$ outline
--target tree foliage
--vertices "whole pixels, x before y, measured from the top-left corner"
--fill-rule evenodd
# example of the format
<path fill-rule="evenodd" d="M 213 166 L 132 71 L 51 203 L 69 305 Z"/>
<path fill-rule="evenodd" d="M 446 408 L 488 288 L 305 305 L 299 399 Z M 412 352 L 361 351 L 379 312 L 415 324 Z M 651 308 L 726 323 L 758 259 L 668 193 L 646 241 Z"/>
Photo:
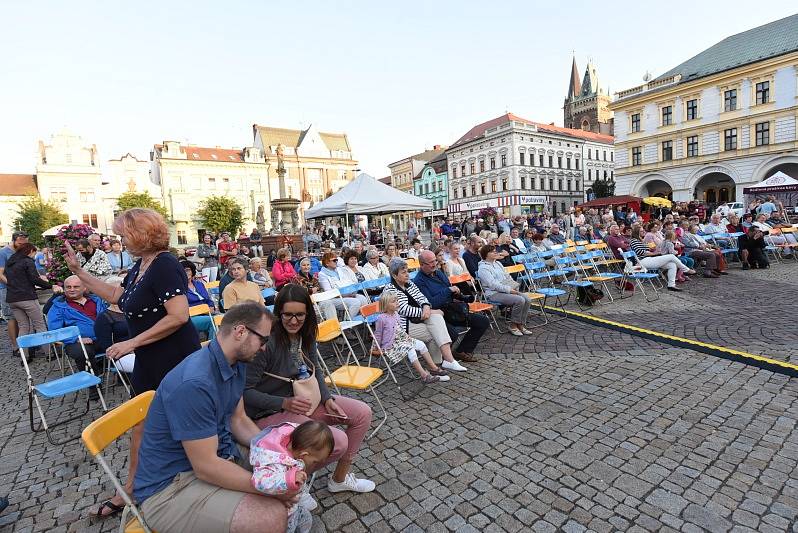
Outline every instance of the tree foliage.
<path fill-rule="evenodd" d="M 200 207 L 197 213 L 205 228 L 215 233 L 226 231 L 235 236 L 243 225 L 243 209 L 235 199 L 224 196 L 210 196 L 201 202 Z"/>
<path fill-rule="evenodd" d="M 160 214 L 166 219 L 167 217 L 167 212 L 163 205 L 155 198 L 152 197 L 148 191 L 142 192 L 128 191 L 119 196 L 117 203 L 119 207 L 122 211 L 132 208 L 146 208 L 154 210 Z"/>
<path fill-rule="evenodd" d="M 614 196 L 615 192 L 615 182 L 611 180 L 597 180 L 592 184 L 592 188 L 595 198 L 603 198 L 607 197 Z"/>
<path fill-rule="evenodd" d="M 51 227 L 69 222 L 68 215 L 63 212 L 57 204 L 43 200 L 38 196 L 29 196 L 19 202 L 17 207 L 18 215 L 13 223 L 15 228 L 28 234 L 30 242 L 40 246 L 44 245 L 44 239 L 41 234 Z"/>

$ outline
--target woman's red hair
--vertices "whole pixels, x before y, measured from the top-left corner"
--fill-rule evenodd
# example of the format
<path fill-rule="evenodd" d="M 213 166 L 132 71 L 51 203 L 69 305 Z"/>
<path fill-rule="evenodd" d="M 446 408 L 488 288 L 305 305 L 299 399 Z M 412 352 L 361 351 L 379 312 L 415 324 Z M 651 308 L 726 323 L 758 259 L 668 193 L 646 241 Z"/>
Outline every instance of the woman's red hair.
<path fill-rule="evenodd" d="M 162 216 L 153 210 L 142 208 L 131 208 L 118 215 L 113 224 L 113 230 L 116 234 L 124 236 L 125 246 L 136 255 L 166 250 L 169 248 L 170 235 L 168 226 Z"/>

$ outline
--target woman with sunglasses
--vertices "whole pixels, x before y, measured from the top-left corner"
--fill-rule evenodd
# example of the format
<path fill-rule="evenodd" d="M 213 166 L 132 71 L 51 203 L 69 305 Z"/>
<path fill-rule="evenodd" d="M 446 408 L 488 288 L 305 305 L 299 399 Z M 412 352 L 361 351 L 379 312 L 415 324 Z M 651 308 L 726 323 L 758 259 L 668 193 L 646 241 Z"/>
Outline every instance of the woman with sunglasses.
<path fill-rule="evenodd" d="M 350 471 L 352 463 L 371 424 L 372 416 L 371 408 L 361 401 L 341 396 L 333 396 L 327 388 L 317 357 L 316 339 L 318 322 L 307 290 L 294 283 L 283 287 L 276 297 L 274 313 L 277 318 L 263 351 L 259 352 L 248 368 L 244 399 L 246 412 L 260 428 L 287 422 L 300 424 L 310 419 L 346 427 L 345 432 L 332 426 L 335 442 L 334 451 L 320 468 L 337 460 L 336 468 L 328 480 L 329 492 L 353 491 L 369 493 L 376 485 L 370 480 L 356 478 Z M 292 384 L 275 376 L 292 379 L 298 377 L 302 363 L 310 368 L 318 382 L 321 401 L 310 415 L 306 415 L 311 406 L 309 399 L 294 396 Z M 306 493 L 300 500 L 300 504 L 311 511 L 318 504 Z"/>

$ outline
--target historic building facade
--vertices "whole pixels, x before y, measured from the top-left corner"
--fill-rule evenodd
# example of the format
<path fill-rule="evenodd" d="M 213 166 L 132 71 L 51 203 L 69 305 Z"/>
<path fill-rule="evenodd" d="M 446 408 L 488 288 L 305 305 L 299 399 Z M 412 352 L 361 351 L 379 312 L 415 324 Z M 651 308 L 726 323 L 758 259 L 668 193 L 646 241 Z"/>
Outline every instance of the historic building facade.
<path fill-rule="evenodd" d="M 491 207 L 507 215 L 515 215 L 544 211 L 560 213 L 583 201 L 585 197 L 584 166 L 586 142 L 591 146 L 591 157 L 596 157 L 598 150 L 610 152 L 612 148 L 612 137 L 586 131 L 537 123 L 509 113 L 473 127 L 447 150 L 450 213 L 474 214 L 483 208 Z M 600 164 L 598 158 L 592 165 Z"/>
<path fill-rule="evenodd" d="M 609 108 L 610 97 L 607 91 L 600 87 L 596 68 L 592 62 L 588 62 L 582 81 L 580 80 L 575 58 L 573 58 L 568 90 L 563 106 L 564 116 L 563 124 L 565 128 L 582 130 L 605 135 L 613 135 L 613 119 L 612 112 Z"/>
<path fill-rule="evenodd" d="M 677 201 L 700 200 L 710 204 L 743 199 L 743 188 L 760 182 L 779 170 L 798 178 L 798 99 L 798 15 L 794 15 L 727 38 L 658 77 L 640 86 L 619 92 L 611 107 L 615 114 L 615 132 L 616 194 L 653 195 L 667 196 Z"/>
<path fill-rule="evenodd" d="M 175 141 L 166 141 L 154 146 L 151 154 L 152 179 L 160 189 L 160 199 L 166 209 L 172 234 L 172 244 L 191 245 L 198 243 L 205 230 L 197 215 L 198 208 L 203 200 L 213 195 L 226 196 L 234 199 L 243 207 L 244 221 L 244 230 L 250 232 L 255 225 L 257 210 L 262 205 L 267 213 L 270 198 L 268 165 L 260 148 L 252 147 L 241 149 L 211 148 L 185 144 Z"/>
<path fill-rule="evenodd" d="M 432 211 L 423 213 L 424 217 L 439 217 L 446 216 L 447 212 L 449 187 L 448 189 L 448 175 L 446 154 L 443 152 L 425 165 L 420 173 L 413 182 L 414 188 L 413 194 L 420 197 L 428 199 L 433 202 L 433 207 Z"/>
<path fill-rule="evenodd" d="M 103 201 L 103 179 L 96 145 L 90 144 L 78 135 L 64 129 L 50 138 L 49 142 L 39 141 L 36 180 L 39 193 L 43 200 L 57 203 L 68 216 L 70 221 L 88 224 L 104 233 L 110 233 L 113 220 L 113 205 L 109 205 Z"/>
<path fill-rule="evenodd" d="M 262 151 L 268 166 L 271 198 L 279 198 L 279 191 L 277 177 L 277 147 L 282 144 L 284 157 L 286 191 L 288 196 L 302 201 L 299 208 L 300 219 L 304 220 L 304 211 L 343 187 L 355 178 L 359 170 L 358 161 L 354 159 L 348 136 L 344 133 L 327 133 L 318 131 L 313 125 L 303 130 L 270 127 L 254 124 L 253 129 L 254 140 L 253 146 Z M 267 206 L 266 217 L 270 220 Z"/>
<path fill-rule="evenodd" d="M 436 145 L 432 149 L 400 159 L 388 165 L 390 171 L 391 180 L 390 185 L 399 190 L 413 195 L 415 190 L 414 181 L 420 177 L 423 170 L 428 163 L 445 152 L 446 146 Z M 412 217 L 412 213 L 393 214 L 392 221 L 396 230 L 406 230 Z"/>

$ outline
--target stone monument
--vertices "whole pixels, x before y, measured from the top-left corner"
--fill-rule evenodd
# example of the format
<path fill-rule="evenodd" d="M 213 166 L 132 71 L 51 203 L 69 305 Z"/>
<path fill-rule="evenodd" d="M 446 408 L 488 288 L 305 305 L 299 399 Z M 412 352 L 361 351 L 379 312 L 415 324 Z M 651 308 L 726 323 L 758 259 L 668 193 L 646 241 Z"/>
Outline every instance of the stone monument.
<path fill-rule="evenodd" d="M 265 225 L 264 206 L 262 202 L 257 206 L 256 222 L 256 226 L 258 230 L 262 235 L 266 233 Z"/>
<path fill-rule="evenodd" d="M 301 200 L 288 197 L 286 191 L 285 176 L 286 170 L 284 164 L 284 148 L 282 144 L 278 144 L 276 151 L 278 164 L 277 169 L 279 188 L 279 198 L 271 201 L 272 219 L 272 223 L 271 234 L 276 234 L 297 233 L 299 229 L 298 226 L 298 215 L 297 210 Z"/>

